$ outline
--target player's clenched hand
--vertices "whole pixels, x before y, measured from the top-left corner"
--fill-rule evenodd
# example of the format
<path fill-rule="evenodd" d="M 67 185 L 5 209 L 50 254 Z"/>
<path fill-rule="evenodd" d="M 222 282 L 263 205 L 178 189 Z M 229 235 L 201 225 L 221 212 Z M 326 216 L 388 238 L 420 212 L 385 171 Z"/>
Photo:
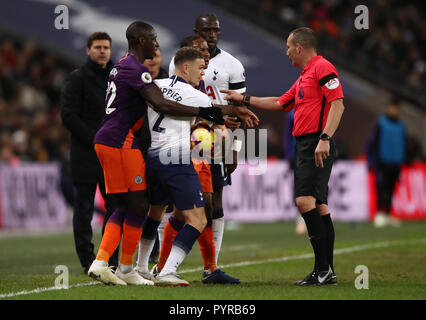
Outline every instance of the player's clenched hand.
<path fill-rule="evenodd" d="M 329 141 L 323 140 L 319 140 L 318 144 L 315 151 L 315 161 L 316 167 L 321 166 L 319 167 L 324 168 L 324 166 L 323 162 L 330 154 L 330 145 Z"/>
<path fill-rule="evenodd" d="M 254 127 L 254 125 L 258 125 L 259 123 L 259 118 L 251 111 L 248 108 L 244 107 L 238 107 L 234 106 L 233 109 L 233 114 L 240 118 L 242 120 L 246 123 L 248 127 Z"/>
<path fill-rule="evenodd" d="M 239 122 L 237 117 L 228 117 L 223 120 L 225 120 L 225 124 L 226 128 L 233 130 L 234 130 L 240 127 L 241 126 L 241 122 Z"/>
<path fill-rule="evenodd" d="M 226 100 L 231 104 L 238 105 L 242 105 L 242 104 L 244 97 L 243 95 L 236 92 L 237 91 L 229 90 L 222 90 L 219 92 L 224 93 L 228 94 L 225 96 L 225 100 Z"/>

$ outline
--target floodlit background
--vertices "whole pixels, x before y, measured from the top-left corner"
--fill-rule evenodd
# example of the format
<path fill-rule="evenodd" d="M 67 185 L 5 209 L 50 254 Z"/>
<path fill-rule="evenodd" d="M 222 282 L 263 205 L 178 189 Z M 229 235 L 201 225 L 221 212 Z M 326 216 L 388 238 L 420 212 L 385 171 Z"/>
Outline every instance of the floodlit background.
<path fill-rule="evenodd" d="M 151 310 L 160 318 L 167 318 L 169 309 L 151 305 L 153 300 L 239 299 L 243 300 L 322 299 L 425 299 L 426 187 L 426 4 L 420 1 L 376 0 L 363 1 L 343 0 L 181 0 L 177 1 L 103 0 L 1 0 L 0 21 L 0 299 L 147 299 L 145 311 Z M 241 163 L 232 177 L 233 185 L 224 189 L 225 235 L 218 263 L 221 269 L 241 279 L 241 286 L 207 286 L 201 283 L 202 265 L 197 243 L 177 272 L 192 284 L 182 291 L 175 288 L 105 287 L 84 274 L 76 253 L 72 230 L 72 187 L 69 169 L 70 136 L 60 119 L 60 91 L 68 74 L 86 61 L 85 49 L 87 36 L 96 31 L 106 31 L 112 38 L 112 60 L 117 61 L 126 51 L 125 29 L 134 20 L 143 20 L 153 25 L 157 31 L 166 70 L 182 38 L 192 34 L 196 17 L 204 13 L 213 13 L 219 18 L 222 31 L 219 46 L 238 58 L 245 67 L 248 93 L 257 96 L 279 96 L 289 89 L 300 73 L 300 69 L 294 68 L 285 53 L 285 40 L 292 29 L 310 25 L 318 34 L 319 52 L 336 66 L 343 86 L 345 111 L 335 136 L 339 153 L 329 183 L 329 204 L 336 232 L 335 266 L 340 285 L 323 288 L 295 288 L 293 283 L 312 270 L 313 253 L 302 224 L 296 225 L 297 212 L 293 197 L 293 175 L 290 164 L 292 145 L 289 114 L 255 111 L 261 119 L 260 129 L 267 129 L 268 155 L 264 175 L 250 175 L 251 166 Z M 403 220 L 400 227 L 375 228 L 372 222 L 376 213 L 375 171 L 369 170 L 366 159 L 366 145 L 378 116 L 384 113 L 386 104 L 394 96 L 402 100 L 402 117 L 408 132 L 408 154 L 393 198 L 392 216 Z M 96 200 L 96 213 L 93 220 L 95 251 L 100 243 L 104 207 L 102 197 L 98 194 Z M 356 289 L 357 266 L 366 266 L 370 272 L 369 290 Z M 360 14 L 354 12 L 359 4 L 368 8 L 368 29 L 357 30 L 355 22 Z M 65 7 L 69 14 L 69 29 L 56 29 L 55 23 Z M 58 279 L 69 279 L 69 291 L 57 286 Z M 108 313 L 122 308 L 103 308 Z M 280 300 L 276 311 L 283 311 Z M 66 273 L 57 274 L 58 267 Z"/>
<path fill-rule="evenodd" d="M 426 219 L 426 165 L 425 161 L 426 139 L 426 54 L 425 50 L 426 30 L 425 3 L 409 1 L 350 1 L 328 0 L 318 1 L 240 0 L 228 1 L 164 0 L 148 1 L 16 0 L 2 3 L 0 16 L 0 233 L 16 230 L 54 230 L 70 228 L 72 187 L 69 175 L 69 134 L 61 124 L 59 109 L 60 90 L 66 76 L 85 61 L 85 46 L 88 35 L 96 31 L 107 31 L 112 37 L 112 57 L 115 62 L 126 52 L 125 30 L 132 21 L 143 20 L 153 25 L 157 31 L 166 69 L 182 38 L 192 33 L 196 16 L 210 11 L 219 17 L 222 34 L 218 45 L 240 59 L 246 70 L 248 94 L 262 96 L 278 96 L 285 92 L 297 78 L 300 70 L 293 67 L 285 54 L 285 40 L 291 30 L 300 26 L 309 26 L 319 33 L 319 53 L 335 64 L 341 79 L 345 96 L 345 113 L 335 137 L 340 155 L 330 179 L 330 208 L 337 221 L 366 221 L 373 218 L 376 210 L 373 174 L 366 166 L 365 146 L 377 117 L 383 112 L 387 101 L 395 95 L 403 100 L 402 117 L 406 124 L 410 143 L 410 162 L 403 169 L 400 183 L 395 191 L 392 214 L 402 219 Z M 268 132 L 268 160 L 266 174 L 254 176 L 248 174 L 248 167 L 242 164 L 233 175 L 233 185 L 225 189 L 224 210 L 227 221 L 245 222 L 293 220 L 297 214 L 293 201 L 292 172 L 289 165 L 289 134 L 287 114 L 256 111 L 261 120 L 261 127 Z M 356 30 L 354 23 L 356 18 L 355 7 L 361 3 L 369 8 L 368 30 Z M 57 5 L 65 5 L 69 12 L 69 29 L 55 29 L 55 20 L 62 11 L 54 12 Z M 98 213 L 103 209 L 102 198 L 97 198 Z M 98 226 L 102 218 L 101 214 L 95 216 L 94 225 Z"/>

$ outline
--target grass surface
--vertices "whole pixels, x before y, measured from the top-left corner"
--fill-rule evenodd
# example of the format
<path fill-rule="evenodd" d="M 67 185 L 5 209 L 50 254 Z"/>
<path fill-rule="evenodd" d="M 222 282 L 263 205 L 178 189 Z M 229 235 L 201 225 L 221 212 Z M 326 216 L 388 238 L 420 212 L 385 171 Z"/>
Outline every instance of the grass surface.
<path fill-rule="evenodd" d="M 0 237 L 0 299 L 37 300 L 57 299 L 66 300 L 122 300 L 254 300 L 339 300 L 426 299 L 426 222 L 405 222 L 401 228 L 375 229 L 371 223 L 353 224 L 335 223 L 336 237 L 335 267 L 339 282 L 338 286 L 306 287 L 295 287 L 293 282 L 302 278 L 310 272 L 313 265 L 312 250 L 306 235 L 299 236 L 294 233 L 294 223 L 252 224 L 241 224 L 234 230 L 226 230 L 219 263 L 227 273 L 241 279 L 242 285 L 205 285 L 201 283 L 201 257 L 197 242 L 179 269 L 182 276 L 192 284 L 186 288 L 158 287 L 115 287 L 96 284 L 84 274 L 80 266 L 75 252 L 72 234 L 14 237 Z M 66 265 L 69 270 L 69 290 L 52 290 L 57 276 L 54 271 L 57 265 Z M 368 267 L 369 275 L 369 290 L 356 290 L 354 282 L 358 275 L 354 271 L 357 265 L 364 265 Z M 94 238 L 95 245 L 99 245 L 100 236 L 97 232 Z"/>

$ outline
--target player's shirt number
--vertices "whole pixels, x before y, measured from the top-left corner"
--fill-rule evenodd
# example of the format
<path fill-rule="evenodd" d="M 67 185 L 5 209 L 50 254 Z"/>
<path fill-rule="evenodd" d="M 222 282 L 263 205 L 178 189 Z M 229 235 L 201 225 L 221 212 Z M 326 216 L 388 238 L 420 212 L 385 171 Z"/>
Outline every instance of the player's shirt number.
<path fill-rule="evenodd" d="M 208 96 L 212 98 L 214 100 L 216 100 L 216 97 L 212 86 L 207 86 L 206 88 L 206 92 Z"/>
<path fill-rule="evenodd" d="M 117 108 L 112 108 L 110 107 L 114 100 L 116 96 L 116 86 L 113 81 L 109 81 L 111 82 L 108 82 L 108 86 L 106 94 L 106 114 L 111 114 Z"/>
<path fill-rule="evenodd" d="M 154 125 L 152 130 L 156 132 L 163 133 L 165 132 L 165 128 L 160 127 L 160 124 L 161 122 L 164 118 L 164 114 L 162 113 L 161 112 L 157 120 Z"/>

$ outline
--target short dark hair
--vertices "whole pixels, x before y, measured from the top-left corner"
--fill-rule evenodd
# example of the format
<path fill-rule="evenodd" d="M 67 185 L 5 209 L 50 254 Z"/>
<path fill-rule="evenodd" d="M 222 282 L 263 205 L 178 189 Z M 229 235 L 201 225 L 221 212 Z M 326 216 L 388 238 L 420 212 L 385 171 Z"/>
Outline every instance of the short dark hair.
<path fill-rule="evenodd" d="M 181 41 L 180 46 L 180 48 L 185 47 L 191 47 L 193 44 L 193 42 L 203 37 L 199 36 L 200 35 L 191 35 L 186 37 Z"/>
<path fill-rule="evenodd" d="M 290 32 L 293 36 L 292 40 L 294 44 L 300 44 L 302 47 L 310 49 L 315 49 L 316 51 L 317 45 L 317 41 L 315 33 L 313 30 L 307 27 L 300 27 Z"/>
<path fill-rule="evenodd" d="M 126 31 L 126 37 L 130 46 L 137 43 L 138 39 L 141 35 L 145 35 L 149 33 L 154 31 L 154 28 L 149 24 L 145 22 L 141 21 L 135 21 L 129 25 Z"/>
<path fill-rule="evenodd" d="M 195 27 L 197 27 L 201 25 L 203 19 L 211 20 L 215 20 L 219 21 L 216 15 L 215 15 L 211 13 L 204 13 L 197 17 L 195 23 Z"/>
<path fill-rule="evenodd" d="M 175 67 L 183 63 L 184 62 L 192 61 L 198 59 L 203 59 L 203 57 L 202 53 L 198 50 L 191 47 L 183 47 L 178 50 L 174 58 Z"/>
<path fill-rule="evenodd" d="M 87 42 L 87 48 L 89 48 L 90 49 L 93 43 L 93 41 L 98 40 L 107 40 L 110 42 L 110 46 L 112 41 L 110 36 L 105 32 L 94 32 L 88 37 Z"/>

